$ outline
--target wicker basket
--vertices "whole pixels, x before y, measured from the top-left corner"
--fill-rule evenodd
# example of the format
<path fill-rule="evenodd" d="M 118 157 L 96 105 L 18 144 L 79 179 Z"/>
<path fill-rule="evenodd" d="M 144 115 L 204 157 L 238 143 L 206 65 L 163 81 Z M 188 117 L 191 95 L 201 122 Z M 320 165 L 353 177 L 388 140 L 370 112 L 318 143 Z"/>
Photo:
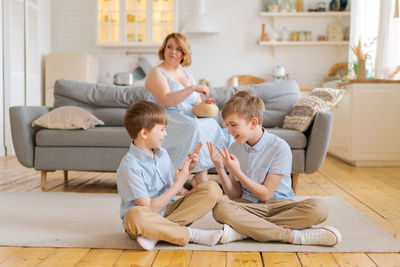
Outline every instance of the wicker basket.
<path fill-rule="evenodd" d="M 192 109 L 192 114 L 193 114 L 198 117 L 215 117 L 218 115 L 219 109 L 217 105 L 213 104 L 209 104 L 201 103 L 203 104 L 195 105 Z"/>

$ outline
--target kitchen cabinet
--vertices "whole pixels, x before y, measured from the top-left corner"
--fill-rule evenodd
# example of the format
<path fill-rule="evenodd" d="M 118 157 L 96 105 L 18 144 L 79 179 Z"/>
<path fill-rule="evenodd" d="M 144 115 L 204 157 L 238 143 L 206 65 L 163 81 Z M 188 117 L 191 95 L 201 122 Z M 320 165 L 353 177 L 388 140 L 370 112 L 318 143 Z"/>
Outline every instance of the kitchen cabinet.
<path fill-rule="evenodd" d="M 347 91 L 339 103 L 332 110 L 334 117 L 332 135 L 329 148 L 328 153 L 354 166 L 400 166 L 400 82 L 382 82 L 378 80 L 373 82 L 365 83 L 349 83 L 341 87 Z"/>
<path fill-rule="evenodd" d="M 159 47 L 160 44 L 168 34 L 178 30 L 178 25 L 177 13 L 178 9 L 178 0 L 98 0 L 97 17 L 97 44 L 100 46 L 124 46 Z"/>

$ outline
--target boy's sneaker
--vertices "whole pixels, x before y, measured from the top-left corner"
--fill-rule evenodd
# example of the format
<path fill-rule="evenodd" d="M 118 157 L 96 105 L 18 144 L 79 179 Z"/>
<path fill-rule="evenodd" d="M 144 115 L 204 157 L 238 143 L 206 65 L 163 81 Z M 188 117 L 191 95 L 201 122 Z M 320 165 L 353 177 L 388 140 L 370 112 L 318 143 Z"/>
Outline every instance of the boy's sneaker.
<path fill-rule="evenodd" d="M 340 233 L 336 228 L 329 226 L 322 226 L 324 227 L 308 228 L 310 229 L 301 230 L 301 244 L 304 245 L 313 245 L 330 246 L 334 246 L 342 241 L 342 237 Z"/>
<path fill-rule="evenodd" d="M 237 232 L 231 227 L 227 224 L 224 224 L 223 231 L 223 233 L 219 242 L 222 244 L 245 239 L 248 237 L 245 235 L 243 235 Z"/>

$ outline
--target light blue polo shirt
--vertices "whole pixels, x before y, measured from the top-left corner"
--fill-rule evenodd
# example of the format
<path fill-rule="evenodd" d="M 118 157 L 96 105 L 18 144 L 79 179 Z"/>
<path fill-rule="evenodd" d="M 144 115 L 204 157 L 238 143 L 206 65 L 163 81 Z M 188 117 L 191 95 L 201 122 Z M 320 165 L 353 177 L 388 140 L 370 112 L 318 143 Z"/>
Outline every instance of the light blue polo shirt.
<path fill-rule="evenodd" d="M 123 158 L 117 171 L 116 179 L 118 191 L 121 198 L 120 216 L 123 222 L 126 213 L 130 208 L 136 206 L 134 200 L 149 195 L 151 199 L 153 199 L 159 196 L 172 186 L 174 177 L 174 172 L 170 158 L 166 150 L 162 148 L 159 150 L 154 150 L 155 154 L 154 159 L 143 151 L 131 143 L 129 150 Z M 159 214 L 164 215 L 165 208 Z"/>
<path fill-rule="evenodd" d="M 248 145 L 246 142 L 243 144 L 233 143 L 229 148 L 229 152 L 235 155 L 239 160 L 241 169 L 243 173 L 254 181 L 260 184 L 264 183 L 268 173 L 283 175 L 281 181 L 271 199 L 294 199 L 294 193 L 291 187 L 291 175 L 292 155 L 290 147 L 284 140 L 277 136 L 269 133 L 264 129 L 263 135 L 259 141 L 253 146 Z M 242 191 L 242 195 L 241 197 L 255 203 L 260 200 L 241 183 Z"/>

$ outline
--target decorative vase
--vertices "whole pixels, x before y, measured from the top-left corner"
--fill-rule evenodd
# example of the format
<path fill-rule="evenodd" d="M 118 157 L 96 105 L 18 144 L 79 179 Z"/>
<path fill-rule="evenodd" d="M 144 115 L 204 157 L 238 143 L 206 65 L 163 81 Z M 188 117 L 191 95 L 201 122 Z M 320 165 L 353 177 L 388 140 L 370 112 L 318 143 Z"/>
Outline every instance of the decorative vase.
<path fill-rule="evenodd" d="M 265 30 L 265 24 L 262 24 L 261 40 L 262 41 L 267 41 L 267 36 Z"/>
<path fill-rule="evenodd" d="M 366 70 L 366 64 L 365 60 L 360 60 L 360 59 L 358 60 L 357 69 L 356 80 L 365 80 L 367 79 Z"/>
<path fill-rule="evenodd" d="M 346 10 L 347 4 L 348 4 L 348 0 L 340 0 L 340 11 L 342 11 Z"/>
<path fill-rule="evenodd" d="M 332 11 L 336 11 L 340 10 L 340 2 L 339 4 L 338 0 L 331 0 L 331 1 L 329 5 L 329 10 Z"/>
<path fill-rule="evenodd" d="M 289 41 L 290 35 L 290 34 L 287 28 L 285 27 L 287 26 L 284 26 L 281 31 L 280 33 L 280 37 L 281 41 Z"/>

